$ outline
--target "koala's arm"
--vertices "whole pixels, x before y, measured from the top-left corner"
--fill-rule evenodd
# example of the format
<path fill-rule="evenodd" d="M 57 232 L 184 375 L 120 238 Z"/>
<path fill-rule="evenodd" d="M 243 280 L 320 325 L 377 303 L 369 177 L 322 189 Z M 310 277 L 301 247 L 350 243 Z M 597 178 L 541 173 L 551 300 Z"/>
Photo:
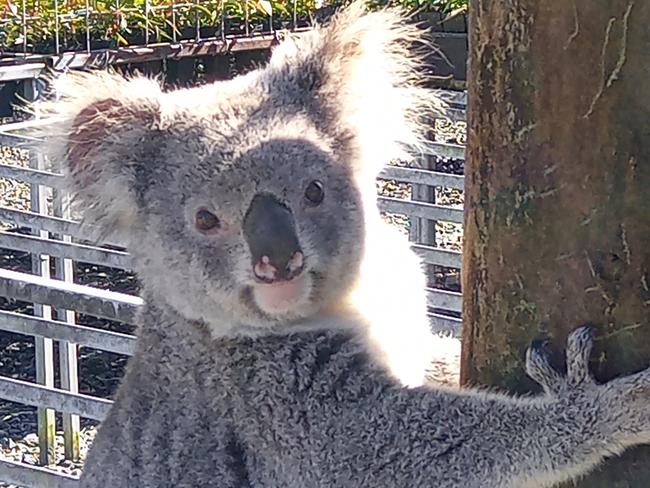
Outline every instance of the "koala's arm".
<path fill-rule="evenodd" d="M 571 336 L 567 353 L 568 372 L 566 376 L 555 372 L 539 349 L 529 349 L 527 361 L 528 373 L 545 387 L 546 395 L 524 399 L 473 391 L 433 389 L 425 387 L 406 389 L 370 381 L 357 384 L 358 393 L 334 395 L 330 400 L 308 401 L 304 419 L 294 415 L 292 424 L 305 425 L 308 431 L 294 437 L 296 444 L 289 442 L 276 450 L 274 455 L 287 455 L 286 465 L 305 465 L 300 470 L 303 476 L 311 476 L 311 465 L 321 468 L 308 486 L 341 486 L 503 488 L 548 487 L 586 472 L 608 455 L 620 453 L 627 447 L 650 441 L 650 412 L 647 407 L 650 396 L 650 370 L 599 385 L 592 381 L 587 369 L 591 340 L 582 328 Z M 287 479 L 286 486 L 295 486 Z"/>

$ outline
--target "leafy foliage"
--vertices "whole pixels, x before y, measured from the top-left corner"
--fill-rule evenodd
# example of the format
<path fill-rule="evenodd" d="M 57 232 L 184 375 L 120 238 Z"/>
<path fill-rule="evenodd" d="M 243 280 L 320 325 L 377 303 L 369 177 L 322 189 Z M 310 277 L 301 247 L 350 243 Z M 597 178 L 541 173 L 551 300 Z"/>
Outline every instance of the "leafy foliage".
<path fill-rule="evenodd" d="M 0 5 L 0 51 L 49 53 L 56 50 L 65 51 L 116 47 L 149 42 L 167 42 L 227 35 L 239 35 L 252 34 L 278 29 L 309 26 L 312 15 L 322 3 L 317 0 L 206 0 L 187 2 L 164 0 L 4 0 L 4 6 Z M 450 12 L 467 4 L 467 0 L 395 0 L 400 4 L 410 9 Z M 384 5 L 391 0 L 369 0 L 369 7 Z M 325 5 L 333 5 L 340 3 L 335 0 Z"/>

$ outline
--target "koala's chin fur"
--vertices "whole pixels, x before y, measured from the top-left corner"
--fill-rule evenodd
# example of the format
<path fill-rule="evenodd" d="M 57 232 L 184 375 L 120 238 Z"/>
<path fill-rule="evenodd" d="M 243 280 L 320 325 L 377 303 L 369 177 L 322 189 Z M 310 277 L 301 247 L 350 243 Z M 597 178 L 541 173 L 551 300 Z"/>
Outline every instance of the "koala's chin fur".
<path fill-rule="evenodd" d="M 56 81 L 58 100 L 38 106 L 40 113 L 62 119 L 47 131 L 45 149 L 53 162 L 61 165 L 83 211 L 84 226 L 99 230 L 98 237 L 118 236 L 127 243 L 142 282 L 145 303 L 136 351 L 107 418 L 103 421 L 85 467 L 81 487 L 187 488 L 196 486 L 222 488 L 410 487 L 422 486 L 480 488 L 544 487 L 587 471 L 605 456 L 650 439 L 648 371 L 598 387 L 586 371 L 591 340 L 586 330 L 578 330 L 569 341 L 567 377 L 554 372 L 539 349 L 529 351 L 528 372 L 546 389 L 547 395 L 529 400 L 422 386 L 430 362 L 454 360 L 458 343 L 429 332 L 422 270 L 405 237 L 383 223 L 377 210 L 375 179 L 383 165 L 422 143 L 426 119 L 440 104 L 419 84 L 412 45 L 422 34 L 393 9 L 366 14 L 361 3 L 354 3 L 333 18 L 327 26 L 278 45 L 267 65 L 238 78 L 191 89 L 163 92 L 157 82 L 139 76 L 128 80 L 107 73 L 66 75 Z"/>

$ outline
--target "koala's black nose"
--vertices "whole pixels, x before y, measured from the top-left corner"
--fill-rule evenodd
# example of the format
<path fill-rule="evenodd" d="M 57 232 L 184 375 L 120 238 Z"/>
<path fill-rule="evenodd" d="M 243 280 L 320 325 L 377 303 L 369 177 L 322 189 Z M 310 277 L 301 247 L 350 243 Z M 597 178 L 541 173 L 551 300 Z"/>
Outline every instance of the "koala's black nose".
<path fill-rule="evenodd" d="M 258 194 L 253 198 L 244 220 L 243 227 L 244 236 L 249 246 L 252 256 L 252 264 L 255 276 L 262 281 L 269 282 L 292 279 L 302 272 L 304 264 L 304 257 L 298 241 L 294 220 L 291 210 L 271 194 Z"/>

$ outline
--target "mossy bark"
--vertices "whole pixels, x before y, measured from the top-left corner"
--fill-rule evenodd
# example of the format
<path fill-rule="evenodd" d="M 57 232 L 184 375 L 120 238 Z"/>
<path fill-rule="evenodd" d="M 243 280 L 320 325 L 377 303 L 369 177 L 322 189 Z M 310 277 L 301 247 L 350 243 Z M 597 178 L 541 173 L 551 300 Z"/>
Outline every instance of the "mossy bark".
<path fill-rule="evenodd" d="M 559 350 L 570 330 L 584 323 L 594 323 L 598 333 L 593 368 L 600 381 L 650 365 L 650 86 L 648 80 L 650 61 L 650 2 L 637 0 L 515 0 L 504 2 L 476 1 L 470 7 L 469 113 L 466 176 L 465 246 L 463 267 L 464 321 L 461 382 L 493 386 L 517 393 L 537 389 L 524 375 L 524 353 L 531 339 L 548 336 Z M 650 484 L 650 449 L 642 448 L 609 462 L 578 486 L 593 488 L 647 488 Z"/>

